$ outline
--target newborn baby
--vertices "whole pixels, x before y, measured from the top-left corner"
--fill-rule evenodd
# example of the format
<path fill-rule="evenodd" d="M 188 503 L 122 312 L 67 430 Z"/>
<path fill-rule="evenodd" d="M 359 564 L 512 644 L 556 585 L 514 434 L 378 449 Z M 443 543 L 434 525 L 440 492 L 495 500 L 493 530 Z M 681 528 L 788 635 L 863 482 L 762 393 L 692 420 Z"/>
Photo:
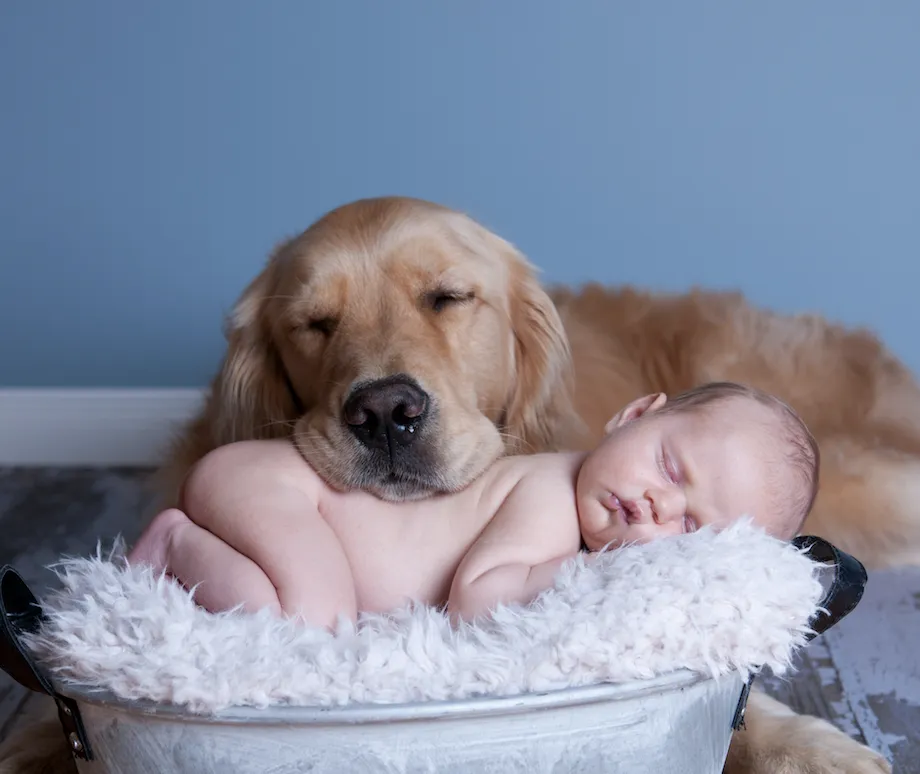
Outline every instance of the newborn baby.
<path fill-rule="evenodd" d="M 784 402 L 751 388 L 731 383 L 712 383 L 667 400 L 663 393 L 632 401 L 607 424 L 604 438 L 591 453 L 552 453 L 502 458 L 463 490 L 413 502 L 389 503 L 362 492 L 341 493 L 329 487 L 286 440 L 240 442 L 216 449 L 198 462 L 184 485 L 182 510 L 168 509 L 154 519 L 129 555 L 129 561 L 164 569 L 187 587 L 197 585 L 196 601 L 212 612 L 240 605 L 249 612 L 265 607 L 318 626 L 333 627 L 341 614 L 355 620 L 358 611 L 386 612 L 411 601 L 446 607 L 454 621 L 486 614 L 498 603 L 526 603 L 551 586 L 560 566 L 584 547 L 590 550 L 692 532 L 706 525 L 721 529 L 746 514 L 771 535 L 787 540 L 797 534 L 817 492 L 819 455 L 814 439 L 799 417 Z"/>

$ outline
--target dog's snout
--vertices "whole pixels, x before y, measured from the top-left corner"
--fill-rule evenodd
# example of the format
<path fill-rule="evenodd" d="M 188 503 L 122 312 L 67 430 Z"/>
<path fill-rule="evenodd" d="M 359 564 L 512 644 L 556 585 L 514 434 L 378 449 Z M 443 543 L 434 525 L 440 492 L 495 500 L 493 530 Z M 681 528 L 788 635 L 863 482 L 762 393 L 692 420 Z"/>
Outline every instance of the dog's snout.
<path fill-rule="evenodd" d="M 390 450 L 392 443 L 405 445 L 412 442 L 424 423 L 429 403 L 429 397 L 411 377 L 401 375 L 375 381 L 354 390 L 344 404 L 344 418 L 352 433 L 366 446 Z"/>

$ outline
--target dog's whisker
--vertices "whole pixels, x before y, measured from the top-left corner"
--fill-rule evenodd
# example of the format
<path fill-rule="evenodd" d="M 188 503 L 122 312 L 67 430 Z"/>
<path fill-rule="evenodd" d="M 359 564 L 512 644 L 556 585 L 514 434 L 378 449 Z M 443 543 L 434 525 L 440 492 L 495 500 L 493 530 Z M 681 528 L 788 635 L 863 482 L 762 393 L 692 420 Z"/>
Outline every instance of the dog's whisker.
<path fill-rule="evenodd" d="M 292 420 L 272 420 L 258 426 L 258 431 L 270 430 L 280 427 L 292 429 L 296 426 L 296 421 Z"/>
<path fill-rule="evenodd" d="M 267 427 L 277 425 L 284 425 L 293 427 L 296 423 L 296 419 L 273 419 L 267 421 L 260 426 Z"/>

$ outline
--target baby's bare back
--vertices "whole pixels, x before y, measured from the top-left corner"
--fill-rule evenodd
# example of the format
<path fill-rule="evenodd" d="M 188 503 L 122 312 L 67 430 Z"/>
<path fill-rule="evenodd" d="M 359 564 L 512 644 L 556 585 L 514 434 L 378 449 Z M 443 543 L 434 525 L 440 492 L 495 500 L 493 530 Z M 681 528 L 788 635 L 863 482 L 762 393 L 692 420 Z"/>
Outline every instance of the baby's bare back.
<path fill-rule="evenodd" d="M 240 442 L 210 454 L 187 481 L 185 506 L 191 519 L 256 563 L 274 585 L 283 610 L 289 613 L 325 607 L 324 622 L 332 608 L 343 606 L 365 612 L 386 612 L 412 601 L 434 605 L 446 604 L 458 568 L 462 563 L 466 582 L 495 566 L 520 562 L 535 564 L 577 550 L 580 535 L 572 485 L 578 467 L 574 455 L 552 454 L 501 459 L 463 491 L 413 502 L 389 503 L 362 492 L 341 493 L 329 487 L 286 440 Z"/>
<path fill-rule="evenodd" d="M 340 493 L 328 487 L 313 471 L 320 514 L 338 537 L 351 566 L 359 610 L 373 612 L 392 610 L 411 600 L 436 606 L 446 603 L 456 569 L 487 525 L 494 521 L 508 519 L 512 515 L 506 502 L 509 493 L 517 486 L 525 486 L 537 460 L 528 458 L 502 459 L 464 490 L 415 502 L 390 503 L 361 492 Z M 527 531 L 509 538 L 536 544 L 554 541 L 557 536 Z M 558 512 L 559 519 L 577 525 L 573 498 L 565 497 L 573 503 L 571 513 Z"/>
<path fill-rule="evenodd" d="M 572 486 L 573 458 L 556 454 L 500 459 L 478 479 L 462 491 L 413 502 L 391 503 L 361 492 L 340 493 L 327 486 L 309 466 L 304 466 L 307 475 L 311 476 L 319 512 L 338 537 L 351 567 L 359 611 L 375 612 L 389 611 L 411 600 L 436 606 L 446 603 L 456 570 L 487 525 L 493 522 L 508 524 L 507 540 L 525 542 L 535 553 L 555 556 L 560 551 L 577 550 L 580 536 Z M 540 477 L 545 492 L 547 475 L 553 480 L 551 500 L 543 502 L 560 528 L 540 531 L 520 527 L 532 514 L 517 514 L 507 495 L 517 487 L 528 487 L 530 477 Z M 480 556 L 488 556 L 491 547 L 479 547 Z M 505 545 L 495 545 L 496 554 L 507 549 Z"/>

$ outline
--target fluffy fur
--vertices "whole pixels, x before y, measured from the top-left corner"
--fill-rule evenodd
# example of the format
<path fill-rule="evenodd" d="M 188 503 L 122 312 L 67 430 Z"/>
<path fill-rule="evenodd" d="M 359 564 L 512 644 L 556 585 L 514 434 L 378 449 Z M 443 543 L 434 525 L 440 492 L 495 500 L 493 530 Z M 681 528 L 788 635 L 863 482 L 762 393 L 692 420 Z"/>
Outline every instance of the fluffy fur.
<path fill-rule="evenodd" d="M 775 540 L 745 521 L 718 534 L 711 530 L 573 560 L 561 572 L 555 585 L 529 606 L 502 607 L 493 618 L 453 631 L 444 613 L 429 607 L 408 607 L 387 616 L 366 616 L 355 626 L 343 622 L 336 635 L 281 620 L 264 611 L 256 615 L 211 614 L 196 606 L 189 594 L 173 581 L 115 558 L 70 559 L 58 568 L 63 588 L 42 601 L 49 620 L 31 647 L 60 680 L 110 691 L 123 699 L 148 699 L 185 705 L 193 712 L 215 711 L 231 705 L 311 704 L 326 705 L 354 702 L 405 702 L 538 692 L 591 684 L 649 678 L 683 668 L 714 676 L 737 670 L 745 674 L 765 665 L 781 673 L 804 640 L 822 594 L 819 565 L 789 544 Z"/>

